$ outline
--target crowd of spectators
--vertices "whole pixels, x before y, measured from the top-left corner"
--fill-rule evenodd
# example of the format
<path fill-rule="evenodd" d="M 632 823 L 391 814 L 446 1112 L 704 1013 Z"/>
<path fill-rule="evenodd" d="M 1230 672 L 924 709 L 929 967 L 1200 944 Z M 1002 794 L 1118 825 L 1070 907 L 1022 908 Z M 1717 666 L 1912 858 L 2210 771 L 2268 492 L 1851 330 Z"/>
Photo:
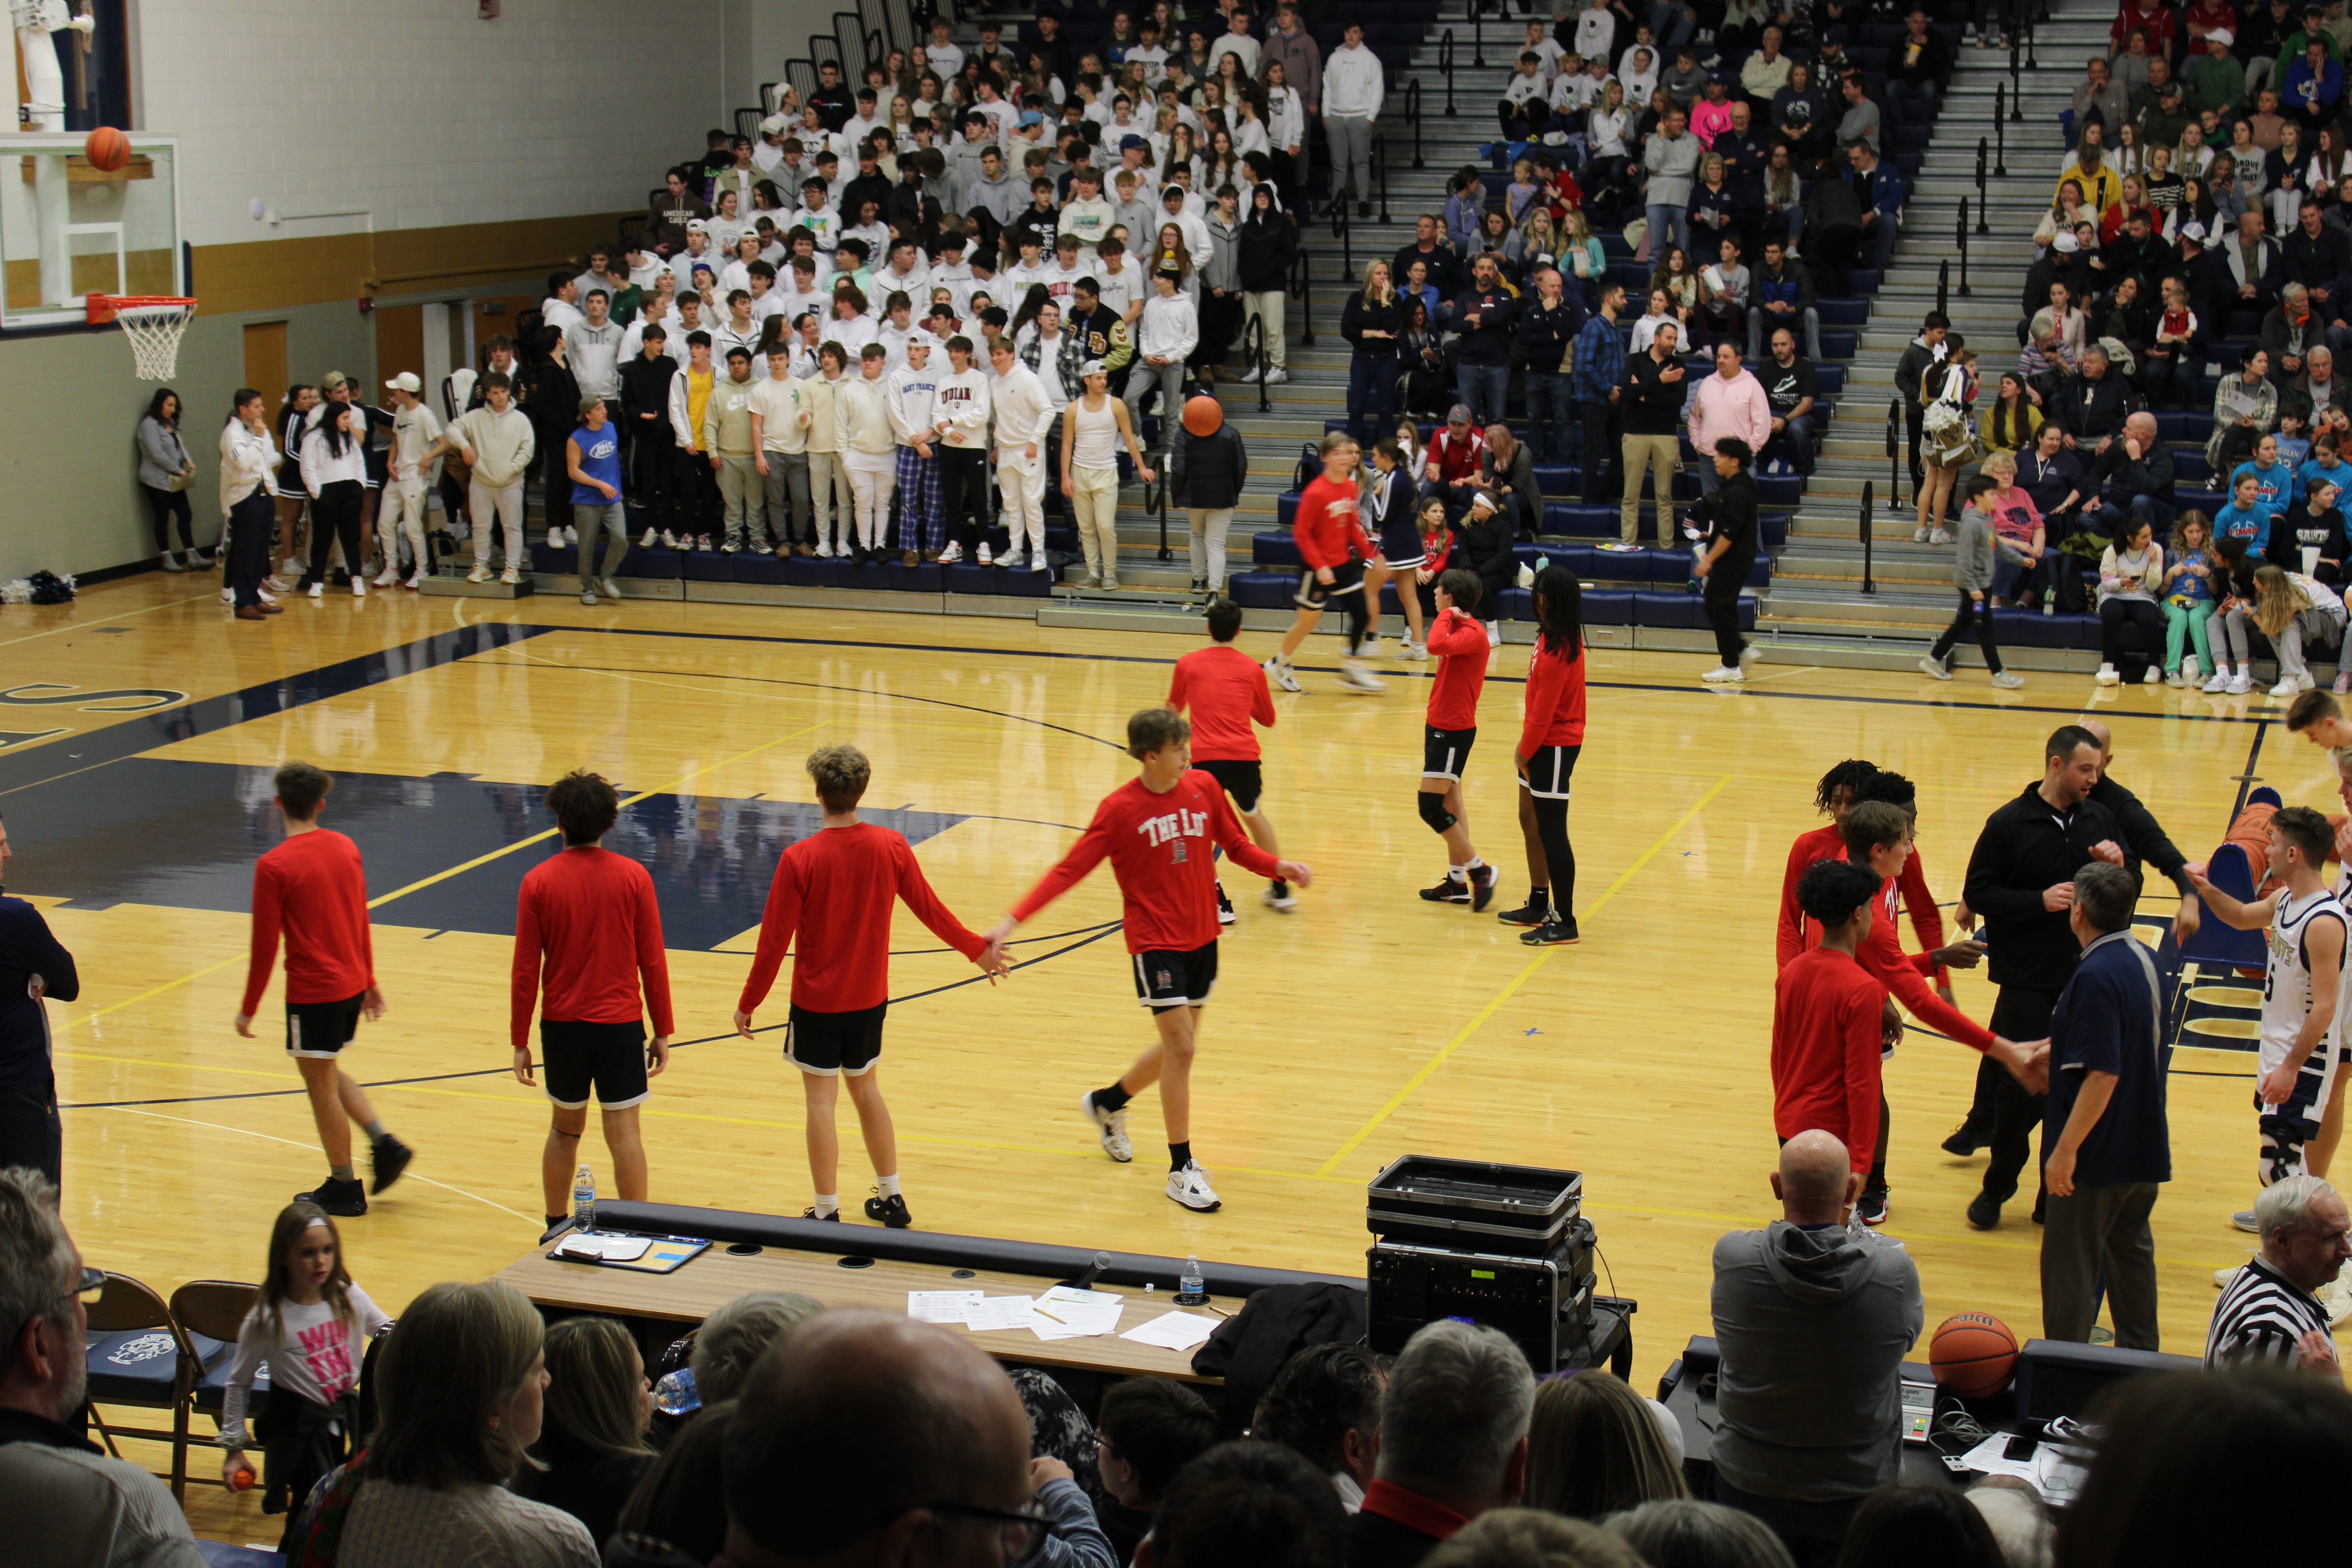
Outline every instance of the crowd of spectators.
<path fill-rule="evenodd" d="M 271 1238 L 325 1268 L 273 1279 L 245 1334 L 306 1366 L 265 1418 L 270 1471 L 315 1441 L 331 1449 L 287 1500 L 289 1561 L 383 1568 L 494 1562 L 511 1568 L 772 1568 L 772 1564 L 1031 1563 L 1066 1568 L 1789 1568 L 1792 1563 L 1906 1568 L 1921 1561 L 2002 1568 L 2223 1561 L 2240 1538 L 2247 1488 L 2318 1483 L 2352 1459 L 2352 1413 L 2316 1291 L 2350 1253 L 2343 1200 L 2312 1176 L 2276 1184 L 2262 1198 L 2263 1248 L 2217 1309 L 2204 1372 L 2132 1379 L 2090 1415 L 2094 1456 L 2072 1510 L 2053 1517 L 2031 1488 L 1994 1479 L 1968 1490 L 1902 1483 L 1898 1369 L 1922 1330 L 1920 1272 L 1908 1252 L 1849 1222 L 1861 1179 L 1836 1137 L 1812 1131 L 1788 1141 L 1771 1184 L 1784 1217 L 1717 1244 L 1713 1306 L 1721 1372 L 1701 1393 L 1711 1462 L 1693 1470 L 1682 1420 L 1603 1371 L 1539 1374 L 1503 1331 L 1451 1319 L 1430 1323 L 1392 1358 L 1342 1342 L 1295 1349 L 1246 1414 L 1215 1408 L 1223 1391 L 1156 1376 L 1102 1383 L 997 1362 L 955 1330 L 767 1290 L 725 1304 L 650 1369 L 620 1323 L 574 1315 L 547 1326 L 527 1300 L 500 1283 L 435 1285 L 387 1325 L 340 1268 L 331 1221 L 298 1203 Z M 65 1230 L 46 1177 L 12 1169 L 0 1184 L 0 1526 L 39 1563 L 201 1563 L 185 1520 L 159 1479 L 84 1440 L 85 1307 L 105 1286 Z M 2321 1511 L 2275 1521 L 2273 1540 L 2298 1551 L 2330 1539 Z M 656 1426 L 653 1375 L 667 1366 L 688 1393 Z"/>

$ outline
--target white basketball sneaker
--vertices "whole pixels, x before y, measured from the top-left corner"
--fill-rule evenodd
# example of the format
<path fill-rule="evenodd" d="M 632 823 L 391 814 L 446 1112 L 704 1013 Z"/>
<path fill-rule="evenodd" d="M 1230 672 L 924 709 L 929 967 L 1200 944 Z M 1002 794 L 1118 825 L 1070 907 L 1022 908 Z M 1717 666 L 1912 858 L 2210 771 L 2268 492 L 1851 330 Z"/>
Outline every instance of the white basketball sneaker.
<path fill-rule="evenodd" d="M 1117 1163 L 1129 1163 L 1134 1152 L 1126 1129 L 1126 1110 L 1108 1111 L 1097 1105 L 1094 1090 L 1082 1095 L 1081 1110 L 1095 1126 L 1105 1152 Z"/>
<path fill-rule="evenodd" d="M 1200 1212 L 1214 1211 L 1221 1206 L 1221 1200 L 1211 1185 L 1206 1173 L 1196 1162 L 1188 1162 L 1182 1170 L 1169 1173 L 1166 1184 L 1167 1195 L 1173 1201 L 1189 1209 Z"/>

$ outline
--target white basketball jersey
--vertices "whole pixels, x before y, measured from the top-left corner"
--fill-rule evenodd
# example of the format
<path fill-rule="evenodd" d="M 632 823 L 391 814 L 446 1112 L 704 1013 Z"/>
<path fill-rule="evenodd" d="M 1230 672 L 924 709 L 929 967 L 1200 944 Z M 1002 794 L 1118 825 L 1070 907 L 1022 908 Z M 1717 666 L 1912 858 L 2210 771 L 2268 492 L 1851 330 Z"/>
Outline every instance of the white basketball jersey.
<path fill-rule="evenodd" d="M 2312 1003 L 2311 977 L 2305 951 L 2305 939 L 2313 921 L 2330 916 L 2346 922 L 2346 910 L 2333 891 L 2324 889 L 2300 900 L 2290 893 L 2282 893 L 2267 934 L 2267 955 L 2259 1056 L 2264 1071 L 2281 1062 L 2305 1026 Z M 2336 1016 L 2316 1049 L 2333 1054 L 2341 1030 L 2347 1000 L 2352 1000 L 2352 988 L 2339 984 Z"/>

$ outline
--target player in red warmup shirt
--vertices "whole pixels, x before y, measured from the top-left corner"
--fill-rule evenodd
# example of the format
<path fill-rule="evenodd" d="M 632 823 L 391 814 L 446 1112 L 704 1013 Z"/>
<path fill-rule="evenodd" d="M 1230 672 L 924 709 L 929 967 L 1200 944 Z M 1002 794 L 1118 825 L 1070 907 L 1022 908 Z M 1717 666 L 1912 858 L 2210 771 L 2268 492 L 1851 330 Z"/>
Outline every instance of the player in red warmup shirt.
<path fill-rule="evenodd" d="M 877 1070 L 887 1007 L 890 927 L 895 902 L 901 899 L 936 937 L 987 969 L 992 980 L 1010 967 L 939 901 L 902 834 L 858 820 L 857 806 L 870 782 L 870 762 L 856 748 L 835 744 L 813 753 L 805 763 L 824 813 L 823 830 L 789 847 L 778 860 L 755 953 L 733 1018 L 738 1034 L 751 1039 L 753 1015 L 769 994 L 788 947 L 796 952 L 783 1056 L 801 1074 L 807 1110 L 804 1130 L 815 1199 L 803 1218 L 839 1220 L 836 1117 L 839 1088 L 845 1078 L 878 1184 L 864 1206 L 867 1216 L 892 1229 L 912 1225 L 899 1184 L 894 1122 L 881 1095 Z"/>
<path fill-rule="evenodd" d="M 1276 721 L 1264 668 L 1231 646 L 1243 623 L 1241 608 L 1231 600 L 1219 595 L 1207 608 L 1205 618 L 1213 646 L 1181 657 L 1175 664 L 1167 706 L 1188 715 L 1193 731 L 1193 766 L 1219 780 L 1257 846 L 1272 856 L 1280 854 L 1273 826 L 1259 805 L 1263 789 L 1261 749 L 1252 723 L 1272 727 Z M 1276 879 L 1265 889 L 1264 902 L 1279 912 L 1295 910 L 1297 903 L 1286 882 Z M 1233 923 L 1234 911 L 1220 882 L 1214 887 L 1221 925 Z"/>
<path fill-rule="evenodd" d="M 1213 845 L 1249 872 L 1311 886 L 1311 871 L 1303 862 L 1277 859 L 1247 840 L 1214 778 L 1190 766 L 1191 727 L 1181 714 L 1165 708 L 1140 710 L 1128 721 L 1128 752 L 1142 764 L 1140 775 L 1105 797 L 1078 843 L 988 932 L 983 964 L 1002 962 L 1003 945 L 1019 925 L 1072 888 L 1106 858 L 1109 859 L 1123 899 L 1125 932 L 1139 1001 L 1152 1011 L 1160 1038 L 1110 1087 L 1084 1094 L 1080 1105 L 1110 1157 L 1124 1163 L 1133 1157 L 1124 1121 L 1129 1100 L 1156 1081 L 1160 1083 L 1171 1161 L 1166 1190 L 1171 1199 L 1192 1210 L 1214 1210 L 1221 1202 L 1192 1154 L 1190 1139 L 1190 1069 L 1197 1046 L 1200 1016 L 1217 976 L 1218 958 Z"/>
<path fill-rule="evenodd" d="M 318 827 L 317 817 L 333 779 L 313 764 L 297 762 L 280 766 L 273 782 L 287 838 L 259 858 L 255 870 L 248 976 L 235 1026 L 240 1037 L 253 1037 L 252 1022 L 266 990 L 282 931 L 286 949 L 286 1048 L 300 1071 L 331 1172 L 327 1181 L 295 1200 L 313 1202 L 328 1214 L 347 1218 L 367 1213 L 366 1194 L 352 1163 L 351 1123 L 357 1121 L 371 1141 L 373 1192 L 389 1189 L 412 1158 L 414 1151 L 386 1131 L 362 1088 L 341 1066 L 340 1051 L 353 1038 L 361 1016 L 375 1021 L 386 1009 L 374 975 L 363 864 L 357 847 L 347 836 Z"/>
<path fill-rule="evenodd" d="M 1444 840 L 1451 856 L 1447 874 L 1436 886 L 1420 890 L 1422 900 L 1469 905 L 1482 912 L 1492 899 L 1496 881 L 1495 870 L 1475 853 L 1464 819 L 1465 806 L 1461 782 L 1476 735 L 1477 710 L 1491 649 L 1486 630 L 1471 613 L 1478 606 L 1484 587 L 1475 573 L 1458 567 L 1442 572 L 1435 583 L 1436 616 L 1427 632 L 1426 651 L 1440 661 L 1426 710 L 1423 763 L 1417 799 L 1421 816 Z"/>
<path fill-rule="evenodd" d="M 1532 595 L 1538 630 L 1523 693 L 1523 726 L 1514 752 L 1519 784 L 1519 814 L 1531 883 L 1527 905 L 1497 915 L 1504 923 L 1531 927 L 1519 939 L 1528 946 L 1568 945 L 1580 940 L 1574 912 L 1575 860 L 1567 827 L 1572 776 L 1586 729 L 1586 661 L 1582 641 L 1580 586 L 1574 574 L 1549 564 L 1538 574 Z"/>
<path fill-rule="evenodd" d="M 1799 880 L 1799 897 L 1819 936 L 1819 944 L 1801 952 L 1781 967 L 1776 982 L 1771 1054 L 1775 1131 L 1781 1142 L 1812 1128 L 1828 1131 L 1846 1144 L 1854 1172 L 1867 1172 L 1881 1117 L 1883 1040 L 1881 1016 L 1886 992 L 1878 979 L 1863 967 L 1855 951 L 1872 929 L 1880 880 L 1868 868 L 1841 859 L 1823 859 L 1810 866 Z"/>
<path fill-rule="evenodd" d="M 649 1079 L 666 1069 L 674 1026 L 659 911 L 650 875 L 639 862 L 600 847 L 618 816 L 618 793 L 600 774 L 575 771 L 551 786 L 545 802 L 560 824 L 565 847 L 527 872 L 520 888 L 511 975 L 511 1038 L 514 1077 L 528 1087 L 537 1084 L 528 1030 L 538 1004 L 546 1092 L 553 1109 L 541 1170 L 548 1226 L 562 1224 L 592 1095 L 600 1102 L 603 1131 L 621 1199 L 643 1202 L 650 1192 L 638 1108 L 650 1095 Z M 650 1012 L 654 1038 L 646 1041 L 646 1015 Z"/>
<path fill-rule="evenodd" d="M 1349 621 L 1340 683 L 1357 690 L 1381 690 L 1385 685 L 1366 668 L 1357 654 L 1370 637 L 1372 606 L 1367 604 L 1364 587 L 1365 564 L 1374 551 L 1361 526 L 1357 472 L 1360 451 L 1355 437 L 1337 432 L 1323 437 L 1319 448 L 1324 472 L 1303 490 L 1294 516 L 1293 534 L 1304 564 L 1295 600 L 1298 611 L 1278 650 L 1263 667 L 1269 679 L 1287 691 L 1300 690 L 1292 665 L 1293 654 L 1316 627 L 1325 608 L 1344 608 Z"/>

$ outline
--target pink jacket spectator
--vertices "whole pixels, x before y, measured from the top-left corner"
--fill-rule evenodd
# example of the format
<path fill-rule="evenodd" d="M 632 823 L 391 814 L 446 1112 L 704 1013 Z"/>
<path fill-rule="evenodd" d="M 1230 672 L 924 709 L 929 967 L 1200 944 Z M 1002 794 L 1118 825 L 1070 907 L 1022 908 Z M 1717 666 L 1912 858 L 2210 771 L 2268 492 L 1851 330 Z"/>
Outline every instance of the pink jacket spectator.
<path fill-rule="evenodd" d="M 1714 373 L 1701 379 L 1690 411 L 1689 432 L 1692 444 L 1701 454 L 1711 454 L 1719 439 L 1735 437 L 1746 442 L 1753 454 L 1762 450 L 1770 435 L 1770 416 L 1768 397 L 1758 377 L 1744 369 L 1729 382 Z"/>

